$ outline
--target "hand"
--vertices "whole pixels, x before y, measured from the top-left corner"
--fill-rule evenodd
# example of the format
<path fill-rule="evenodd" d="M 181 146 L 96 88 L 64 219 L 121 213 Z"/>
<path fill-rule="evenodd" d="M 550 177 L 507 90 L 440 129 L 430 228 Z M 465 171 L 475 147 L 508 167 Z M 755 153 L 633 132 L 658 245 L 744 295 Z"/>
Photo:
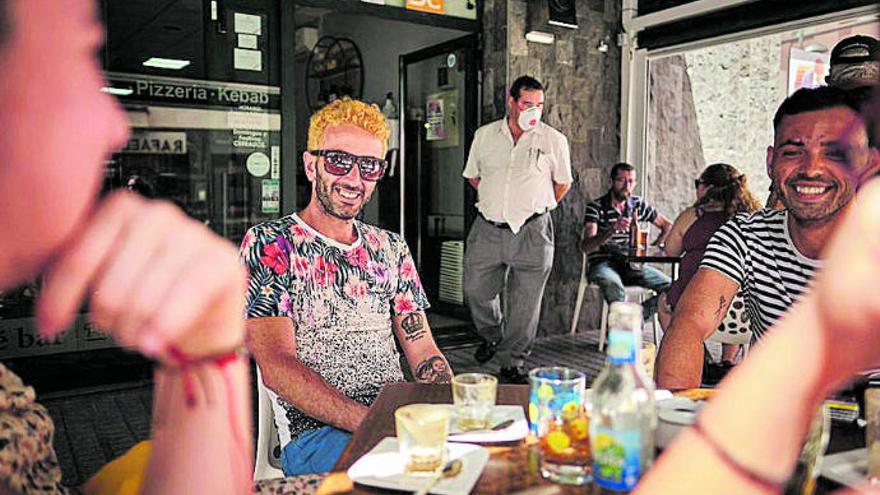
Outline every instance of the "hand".
<path fill-rule="evenodd" d="M 615 223 L 613 227 L 616 232 L 625 232 L 629 230 L 631 222 L 630 218 L 626 216 L 621 216 Z"/>
<path fill-rule="evenodd" d="M 827 256 L 821 272 L 817 277 L 815 291 L 805 302 L 805 306 L 815 303 L 827 348 L 826 363 L 829 370 L 848 375 L 860 370 L 880 364 L 880 333 L 877 326 L 880 319 L 880 293 L 877 289 L 877 281 L 880 277 L 880 218 L 877 214 L 880 209 L 880 180 L 875 179 L 862 188 L 854 200 L 841 225 L 826 248 Z"/>
<path fill-rule="evenodd" d="M 245 274 L 237 259 L 237 251 L 233 246 L 167 202 L 146 200 L 129 192 L 117 192 L 101 201 L 75 237 L 65 244 L 47 271 L 37 310 L 42 335 L 51 339 L 69 325 L 84 299 L 89 300 L 91 321 L 101 330 L 110 332 L 119 343 L 163 361 L 168 360 L 167 349 L 172 345 L 188 356 L 199 357 L 226 352 L 241 344 L 244 335 L 243 314 Z"/>

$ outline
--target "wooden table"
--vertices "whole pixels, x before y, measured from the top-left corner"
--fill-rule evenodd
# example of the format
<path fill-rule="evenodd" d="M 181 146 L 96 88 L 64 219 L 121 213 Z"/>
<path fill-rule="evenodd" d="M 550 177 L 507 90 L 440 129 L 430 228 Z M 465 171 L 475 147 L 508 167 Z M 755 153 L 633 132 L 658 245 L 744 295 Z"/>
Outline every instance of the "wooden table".
<path fill-rule="evenodd" d="M 385 386 L 334 467 L 334 473 L 327 477 L 319 493 L 384 493 L 379 489 L 353 484 L 345 472 L 354 462 L 371 449 L 383 438 L 395 435 L 393 413 L 400 406 L 412 403 L 452 403 L 451 387 L 447 385 L 435 385 L 408 383 L 396 383 Z M 532 495 L 579 494 L 592 494 L 592 487 L 572 487 L 555 484 L 542 478 L 538 470 L 538 448 L 524 440 L 510 444 L 485 444 L 490 451 L 490 458 L 471 494 L 513 494 L 529 488 L 540 487 L 547 488 L 526 492 Z M 504 405 L 521 405 L 525 408 L 528 403 L 529 389 L 527 385 L 498 385 L 497 403 Z"/>

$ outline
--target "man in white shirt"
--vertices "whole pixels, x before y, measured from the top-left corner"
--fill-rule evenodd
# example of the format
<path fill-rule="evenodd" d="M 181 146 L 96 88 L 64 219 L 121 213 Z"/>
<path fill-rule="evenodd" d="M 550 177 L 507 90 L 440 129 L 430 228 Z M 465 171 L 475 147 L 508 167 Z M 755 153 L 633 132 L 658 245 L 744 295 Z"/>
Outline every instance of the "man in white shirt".
<path fill-rule="evenodd" d="M 477 130 L 463 175 L 478 192 L 478 215 L 468 235 L 466 252 L 464 290 L 477 331 L 485 340 L 474 357 L 481 363 L 489 362 L 497 350 L 501 367 L 500 380 L 509 383 L 525 383 L 527 378 L 521 367 L 530 351 L 536 333 L 544 287 L 553 264 L 554 236 L 552 221 L 549 213 L 569 190 L 572 179 L 568 140 L 560 132 L 541 122 L 544 94 L 542 83 L 531 77 L 522 75 L 513 83 L 508 100 L 509 112 L 507 117 L 483 126 Z M 499 297 L 506 284 L 507 315 L 502 315 Z"/>

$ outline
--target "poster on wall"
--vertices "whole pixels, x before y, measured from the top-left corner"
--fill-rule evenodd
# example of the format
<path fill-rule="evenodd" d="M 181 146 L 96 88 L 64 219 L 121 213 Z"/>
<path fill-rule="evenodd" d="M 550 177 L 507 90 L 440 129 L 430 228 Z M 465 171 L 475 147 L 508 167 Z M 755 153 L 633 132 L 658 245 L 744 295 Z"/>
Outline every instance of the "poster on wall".
<path fill-rule="evenodd" d="M 430 94 L 425 98 L 426 112 L 426 140 L 431 142 L 432 147 L 438 148 L 453 147 L 459 145 L 458 98 L 458 90 L 449 90 Z"/>
<path fill-rule="evenodd" d="M 426 98 L 426 139 L 429 141 L 436 141 L 446 139 L 446 130 L 444 126 L 444 100 L 441 93 L 431 95 Z"/>
<path fill-rule="evenodd" d="M 278 213 L 280 210 L 280 181 L 275 179 L 262 179 L 262 186 L 261 196 L 262 202 L 262 213 Z"/>
<path fill-rule="evenodd" d="M 790 95 L 801 88 L 813 88 L 826 84 L 825 79 L 828 73 L 828 69 L 830 60 L 828 53 L 817 53 L 791 47 L 789 61 L 788 86 L 788 94 Z"/>

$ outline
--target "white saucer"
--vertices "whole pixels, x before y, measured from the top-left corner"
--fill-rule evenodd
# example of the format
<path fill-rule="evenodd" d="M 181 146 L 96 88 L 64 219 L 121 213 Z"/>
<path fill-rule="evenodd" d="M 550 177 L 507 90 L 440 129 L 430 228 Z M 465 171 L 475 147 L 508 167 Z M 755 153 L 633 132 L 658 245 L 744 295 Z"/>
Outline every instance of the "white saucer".
<path fill-rule="evenodd" d="M 496 405 L 493 409 L 490 421 L 491 426 L 509 420 L 514 420 L 513 424 L 499 431 L 488 431 L 484 430 L 468 432 L 459 430 L 457 426 L 454 410 L 454 406 L 450 405 L 451 411 L 450 429 L 448 441 L 455 442 L 493 443 L 518 441 L 526 437 L 529 432 L 529 425 L 522 406 L 514 405 Z"/>
<path fill-rule="evenodd" d="M 386 437 L 375 447 L 351 466 L 347 473 L 354 482 L 375 487 L 413 492 L 418 490 L 430 481 L 430 477 L 418 477 L 405 474 L 403 470 L 405 462 L 398 450 L 398 442 L 396 437 Z M 454 477 L 439 480 L 429 492 L 440 495 L 464 495 L 469 494 L 479 477 L 489 458 L 489 450 L 476 445 L 461 443 L 447 443 L 449 459 L 462 459 L 462 471 Z"/>

